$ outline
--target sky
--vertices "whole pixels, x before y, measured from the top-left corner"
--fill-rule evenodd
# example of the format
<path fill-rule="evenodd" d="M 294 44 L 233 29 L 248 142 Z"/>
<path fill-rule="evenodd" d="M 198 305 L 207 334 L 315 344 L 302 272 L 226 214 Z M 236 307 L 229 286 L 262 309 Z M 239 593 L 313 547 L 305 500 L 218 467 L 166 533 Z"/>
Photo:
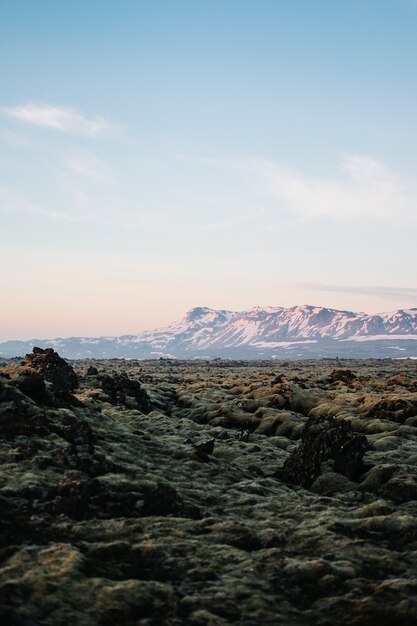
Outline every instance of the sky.
<path fill-rule="evenodd" d="M 311 304 L 372 313 L 417 306 L 417 0 L 60 0 L 0 0 L 0 340 L 130 334 L 170 323 L 195 305 L 241 311 L 257 305 L 289 306 Z"/>

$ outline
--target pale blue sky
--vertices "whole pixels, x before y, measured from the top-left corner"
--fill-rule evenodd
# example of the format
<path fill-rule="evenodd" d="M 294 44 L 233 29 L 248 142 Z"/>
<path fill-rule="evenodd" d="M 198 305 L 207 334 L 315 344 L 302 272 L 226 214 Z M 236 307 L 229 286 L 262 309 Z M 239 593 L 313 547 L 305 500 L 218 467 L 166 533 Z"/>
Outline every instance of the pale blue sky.
<path fill-rule="evenodd" d="M 208 1 L 0 0 L 0 232 L 2 249 L 0 339 L 133 333 L 174 320 L 190 307 L 200 305 L 237 310 L 260 305 L 315 304 L 373 312 L 417 305 L 417 126 L 417 0 L 212 0 Z"/>

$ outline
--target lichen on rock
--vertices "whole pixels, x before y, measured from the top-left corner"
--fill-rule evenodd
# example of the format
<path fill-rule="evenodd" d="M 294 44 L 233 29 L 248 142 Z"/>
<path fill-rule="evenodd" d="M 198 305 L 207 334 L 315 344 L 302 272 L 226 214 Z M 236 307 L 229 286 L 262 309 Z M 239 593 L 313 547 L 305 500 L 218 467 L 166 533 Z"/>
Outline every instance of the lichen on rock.
<path fill-rule="evenodd" d="M 198 361 L 65 361 L 52 351 L 36 351 L 21 364 L 9 360 L 0 370 L 0 621 L 7 626 L 116 626 L 202 626 L 253 625 L 326 626 L 416 624 L 417 458 L 416 366 L 410 361 L 345 361 L 341 370 L 339 361 L 267 362 Z"/>

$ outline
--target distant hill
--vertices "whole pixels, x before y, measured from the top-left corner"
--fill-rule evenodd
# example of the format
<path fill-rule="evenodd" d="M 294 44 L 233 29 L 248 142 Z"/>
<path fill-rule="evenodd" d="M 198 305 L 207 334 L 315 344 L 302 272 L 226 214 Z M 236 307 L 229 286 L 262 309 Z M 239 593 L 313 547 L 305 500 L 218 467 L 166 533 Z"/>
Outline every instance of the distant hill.
<path fill-rule="evenodd" d="M 164 327 L 134 335 L 125 335 L 118 337 L 75 337 L 46 340 L 35 339 L 28 341 L 8 341 L 0 344 L 0 357 L 24 356 L 35 345 L 42 347 L 52 347 L 66 358 L 206 358 L 283 358 L 288 359 L 338 357 L 417 358 L 417 308 L 404 309 L 373 315 L 305 305 L 288 308 L 276 307 L 255 307 L 247 311 L 237 312 L 198 307 L 192 309 L 181 319 Z"/>

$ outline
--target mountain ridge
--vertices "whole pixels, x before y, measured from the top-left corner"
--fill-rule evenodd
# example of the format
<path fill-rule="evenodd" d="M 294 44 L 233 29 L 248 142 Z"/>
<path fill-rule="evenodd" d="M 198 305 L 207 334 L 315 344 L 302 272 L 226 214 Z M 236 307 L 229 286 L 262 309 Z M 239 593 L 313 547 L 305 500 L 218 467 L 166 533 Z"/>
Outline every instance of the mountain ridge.
<path fill-rule="evenodd" d="M 396 350 L 403 357 L 417 357 L 417 307 L 400 309 L 372 315 L 364 313 L 310 305 L 299 305 L 287 308 L 276 306 L 256 306 L 244 311 L 219 310 L 201 306 L 193 307 L 182 318 L 165 326 L 137 334 L 108 337 L 79 337 L 57 338 L 48 340 L 10 341 L 0 343 L 0 357 L 22 356 L 35 345 L 54 348 L 67 358 L 157 358 L 161 357 L 182 358 L 217 357 L 236 358 L 322 358 L 328 356 L 350 356 L 356 352 L 361 356 L 394 356 Z M 393 342 L 401 344 L 394 347 Z"/>

